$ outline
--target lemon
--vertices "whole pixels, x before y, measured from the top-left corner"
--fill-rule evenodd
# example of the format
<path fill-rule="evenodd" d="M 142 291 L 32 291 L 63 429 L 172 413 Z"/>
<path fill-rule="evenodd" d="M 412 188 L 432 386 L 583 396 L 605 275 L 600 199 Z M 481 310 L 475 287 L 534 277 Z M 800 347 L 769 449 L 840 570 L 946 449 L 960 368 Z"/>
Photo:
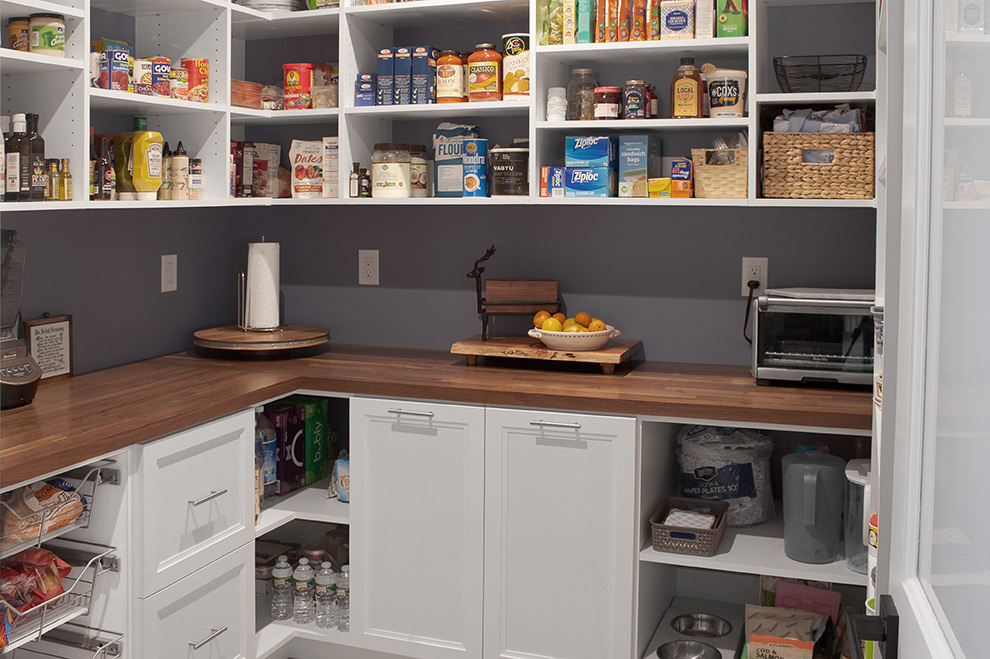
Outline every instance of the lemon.
<path fill-rule="evenodd" d="M 569 333 L 579 333 L 583 331 L 588 331 L 583 329 L 579 324 L 573 323 L 573 324 L 564 326 L 562 331 Z"/>
<path fill-rule="evenodd" d="M 562 331 L 562 326 L 561 322 L 557 319 L 553 317 L 549 317 L 544 320 L 542 324 L 541 329 L 547 331 L 552 331 L 557 332 Z"/>
<path fill-rule="evenodd" d="M 565 330 L 570 326 L 577 324 L 577 321 L 573 318 L 567 318 L 562 322 L 562 326 Z"/>

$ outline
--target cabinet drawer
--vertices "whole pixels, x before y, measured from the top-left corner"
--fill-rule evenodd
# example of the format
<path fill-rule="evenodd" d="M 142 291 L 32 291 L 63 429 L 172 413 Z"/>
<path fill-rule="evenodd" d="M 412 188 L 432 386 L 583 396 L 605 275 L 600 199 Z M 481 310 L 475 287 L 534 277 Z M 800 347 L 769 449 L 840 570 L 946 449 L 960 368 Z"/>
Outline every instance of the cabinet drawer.
<path fill-rule="evenodd" d="M 253 488 L 250 476 L 253 464 L 253 413 L 244 412 L 141 446 L 137 503 L 136 538 L 141 567 L 137 572 L 137 595 L 147 597 L 253 539 Z"/>
<path fill-rule="evenodd" d="M 139 610 L 136 623 L 139 628 L 137 656 L 146 659 L 249 659 L 254 656 L 254 543 L 247 543 L 229 554 L 147 598 L 139 601 Z"/>

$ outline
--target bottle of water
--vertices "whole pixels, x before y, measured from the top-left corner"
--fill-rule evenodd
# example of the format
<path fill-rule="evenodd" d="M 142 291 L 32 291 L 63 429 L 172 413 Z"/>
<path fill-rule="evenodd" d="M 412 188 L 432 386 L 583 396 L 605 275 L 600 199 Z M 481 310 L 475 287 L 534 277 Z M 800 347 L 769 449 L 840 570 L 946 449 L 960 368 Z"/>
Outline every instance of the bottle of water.
<path fill-rule="evenodd" d="M 271 614 L 274 620 L 286 620 L 291 618 L 293 614 L 293 596 L 292 579 L 293 571 L 285 555 L 278 556 L 277 562 L 272 572 L 272 591 Z"/>
<path fill-rule="evenodd" d="M 336 587 L 335 576 L 330 562 L 324 561 L 321 565 L 320 571 L 316 574 L 315 583 L 316 626 L 324 629 L 333 627 L 336 623 L 335 617 L 336 601 Z"/>
<path fill-rule="evenodd" d="M 311 624 L 315 619 L 314 586 L 314 572 L 306 558 L 301 558 L 293 574 L 294 605 L 293 610 L 293 621 L 299 624 Z"/>
<path fill-rule="evenodd" d="M 262 406 L 255 409 L 256 417 L 255 452 L 261 463 L 261 470 L 262 502 L 275 496 L 277 489 L 277 434 L 273 424 L 264 413 Z"/>
<path fill-rule="evenodd" d="M 349 632 L 349 599 L 350 595 L 349 572 L 349 566 L 345 564 L 342 568 L 342 574 L 338 576 L 336 593 L 337 597 L 338 611 L 337 630 L 344 632 Z"/>

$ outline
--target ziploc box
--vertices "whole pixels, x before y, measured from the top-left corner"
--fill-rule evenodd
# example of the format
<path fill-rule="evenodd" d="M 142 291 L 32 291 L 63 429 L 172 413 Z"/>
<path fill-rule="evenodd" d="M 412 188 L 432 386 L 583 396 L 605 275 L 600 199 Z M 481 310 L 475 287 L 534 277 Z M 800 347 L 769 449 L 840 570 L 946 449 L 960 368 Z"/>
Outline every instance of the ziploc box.
<path fill-rule="evenodd" d="M 541 169 L 541 180 L 540 197 L 564 197 L 564 179 L 566 172 L 565 168 L 559 167 L 551 167 L 543 166 Z"/>
<path fill-rule="evenodd" d="M 298 407 L 279 403 L 268 407 L 265 412 L 275 428 L 277 437 L 277 463 L 276 468 L 278 484 L 276 492 L 280 495 L 285 495 L 304 486 L 306 481 L 306 458 L 305 419 L 300 415 Z"/>
<path fill-rule="evenodd" d="M 641 197 L 645 198 L 649 196 L 648 179 L 660 177 L 662 168 L 661 155 L 661 143 L 658 137 L 647 135 L 623 135 L 619 137 L 618 152 L 618 197 Z"/>
<path fill-rule="evenodd" d="M 411 104 L 412 100 L 411 96 L 412 88 L 412 53 L 411 48 L 405 47 L 398 47 L 393 50 L 393 105 L 406 105 Z"/>
<path fill-rule="evenodd" d="M 378 50 L 377 61 L 376 92 L 376 105 L 393 105 L 394 81 L 394 58 L 393 49 L 387 48 Z"/>
<path fill-rule="evenodd" d="M 364 106 L 372 106 L 376 105 L 376 97 L 377 87 L 376 74 L 364 73 L 357 76 L 355 87 L 355 106 L 359 107 Z"/>
<path fill-rule="evenodd" d="M 412 104 L 431 104 L 436 102 L 436 62 L 439 56 L 439 51 L 429 46 L 420 46 L 414 48 L 412 52 Z"/>
<path fill-rule="evenodd" d="M 615 170 L 610 167 L 597 167 L 593 168 L 583 167 L 574 168 L 568 167 L 565 174 L 564 197 L 616 197 L 616 183 Z"/>
<path fill-rule="evenodd" d="M 676 158 L 672 160 L 670 176 L 671 182 L 671 198 L 689 198 L 693 197 L 693 164 L 690 159 L 682 158 Z"/>
<path fill-rule="evenodd" d="M 444 122 L 439 124 L 433 135 L 434 159 L 433 169 L 434 191 L 434 197 L 463 197 L 463 142 L 467 139 L 479 138 L 477 126 Z"/>
<path fill-rule="evenodd" d="M 283 404 L 296 407 L 296 413 L 304 420 L 305 446 L 305 484 L 309 485 L 328 476 L 330 456 L 336 455 L 336 434 L 331 432 L 328 423 L 328 399 L 313 396 L 295 395 L 284 399 Z"/>
<path fill-rule="evenodd" d="M 570 168 L 589 168 L 606 167 L 614 169 L 616 164 L 617 139 L 613 137 L 599 136 L 566 136 L 565 141 L 565 167 Z"/>

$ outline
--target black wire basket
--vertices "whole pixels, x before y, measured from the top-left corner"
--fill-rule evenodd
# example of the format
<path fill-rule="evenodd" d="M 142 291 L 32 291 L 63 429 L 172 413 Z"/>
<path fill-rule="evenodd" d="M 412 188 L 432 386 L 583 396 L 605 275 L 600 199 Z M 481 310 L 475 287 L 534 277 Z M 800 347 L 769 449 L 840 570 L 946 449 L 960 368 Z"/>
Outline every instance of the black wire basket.
<path fill-rule="evenodd" d="M 866 71 L 867 55 L 821 55 L 819 56 L 785 56 L 773 58 L 774 71 L 781 90 L 786 93 L 817 92 L 847 92 L 858 91 Z"/>

